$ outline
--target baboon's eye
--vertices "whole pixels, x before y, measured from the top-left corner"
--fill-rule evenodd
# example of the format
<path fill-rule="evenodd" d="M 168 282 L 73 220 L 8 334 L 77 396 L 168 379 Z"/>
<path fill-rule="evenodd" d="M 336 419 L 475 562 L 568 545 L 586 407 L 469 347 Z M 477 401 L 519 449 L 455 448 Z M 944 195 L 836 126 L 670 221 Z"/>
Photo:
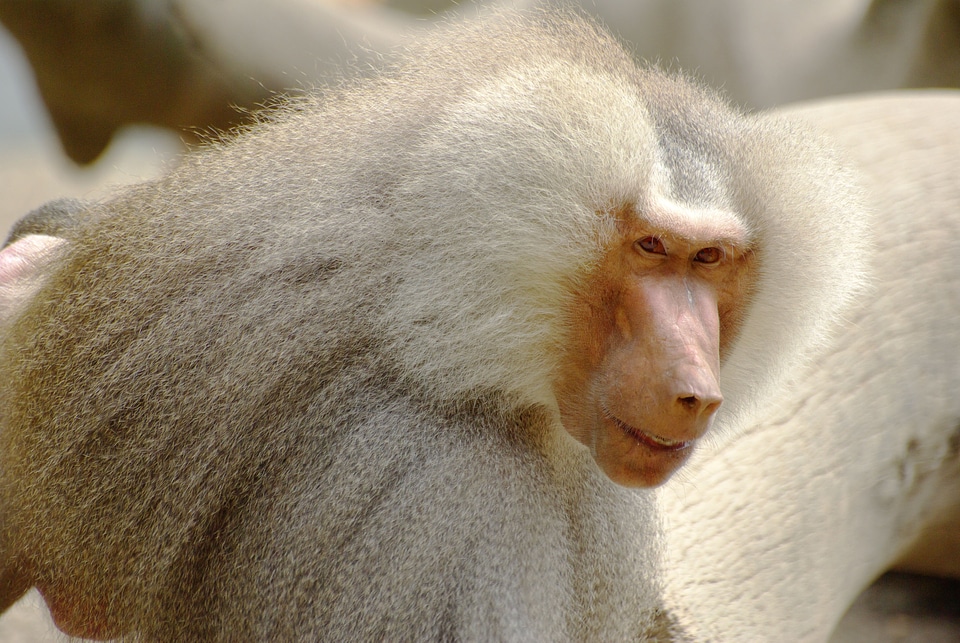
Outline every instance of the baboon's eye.
<path fill-rule="evenodd" d="M 722 249 L 715 247 L 709 247 L 700 250 L 695 256 L 694 260 L 699 263 L 706 264 L 714 264 L 718 262 L 723 258 L 724 254 Z"/>
<path fill-rule="evenodd" d="M 666 255 L 666 250 L 662 242 L 658 237 L 652 236 L 647 236 L 635 242 L 636 247 L 643 252 L 651 254 Z"/>

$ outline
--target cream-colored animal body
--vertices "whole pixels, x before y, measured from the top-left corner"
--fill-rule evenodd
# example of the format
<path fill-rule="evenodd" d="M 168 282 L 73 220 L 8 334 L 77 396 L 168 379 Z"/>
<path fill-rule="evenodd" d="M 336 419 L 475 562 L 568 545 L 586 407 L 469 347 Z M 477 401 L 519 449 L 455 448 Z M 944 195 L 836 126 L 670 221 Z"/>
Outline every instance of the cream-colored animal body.
<path fill-rule="evenodd" d="M 667 608 L 696 641 L 825 641 L 851 602 L 873 578 L 895 565 L 932 574 L 960 576 L 960 266 L 960 96 L 955 92 L 931 92 L 833 100 L 789 109 L 789 114 L 827 130 L 862 169 L 876 217 L 871 251 L 873 292 L 851 316 L 827 354 L 817 359 L 813 371 L 790 386 L 765 419 L 715 453 L 704 448 L 701 459 L 662 489 L 666 555 L 663 567 Z"/>
<path fill-rule="evenodd" d="M 234 140 L 194 153 L 167 177 L 56 219 L 45 209 L 26 218 L 0 256 L 6 276 L 0 368 L 0 604 L 37 585 L 60 628 L 75 635 L 166 641 L 309 640 L 625 640 L 649 635 L 670 623 L 659 615 L 656 523 L 650 491 L 684 462 L 708 430 L 734 432 L 783 395 L 781 384 L 814 354 L 861 284 L 869 223 L 850 175 L 808 130 L 785 119 L 745 116 L 682 77 L 639 68 L 615 41 L 577 17 L 538 13 L 493 18 L 438 34 L 380 77 L 298 100 Z"/>

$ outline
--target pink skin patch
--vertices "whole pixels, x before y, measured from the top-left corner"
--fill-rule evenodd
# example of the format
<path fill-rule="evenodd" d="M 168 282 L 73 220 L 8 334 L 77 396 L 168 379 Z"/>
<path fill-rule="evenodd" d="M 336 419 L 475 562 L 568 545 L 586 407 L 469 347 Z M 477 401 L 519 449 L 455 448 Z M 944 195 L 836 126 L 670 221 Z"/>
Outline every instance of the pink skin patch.
<path fill-rule="evenodd" d="M 45 235 L 29 235 L 0 250 L 0 324 L 10 319 L 36 292 L 42 284 L 42 277 L 47 273 L 44 269 L 57 255 L 59 250 L 66 242 L 61 238 Z"/>

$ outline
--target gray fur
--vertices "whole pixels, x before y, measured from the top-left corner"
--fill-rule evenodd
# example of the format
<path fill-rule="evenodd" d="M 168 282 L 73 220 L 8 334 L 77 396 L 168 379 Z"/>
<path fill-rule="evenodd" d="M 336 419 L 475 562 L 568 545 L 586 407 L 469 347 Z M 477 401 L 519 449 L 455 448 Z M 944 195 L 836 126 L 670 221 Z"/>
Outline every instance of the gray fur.
<path fill-rule="evenodd" d="M 20 239 L 32 234 L 43 234 L 58 237 L 66 236 L 71 228 L 77 224 L 76 215 L 85 209 L 84 205 L 80 200 L 66 198 L 51 201 L 43 205 L 21 218 L 15 223 L 2 246 L 5 247 Z"/>
<path fill-rule="evenodd" d="M 723 430 L 734 431 L 816 347 L 861 282 L 863 212 L 849 178 L 816 138 L 788 123 L 742 116 L 686 79 L 638 68 L 616 42 L 575 15 L 497 16 L 441 33 L 411 51 L 378 79 L 306 97 L 236 139 L 195 153 L 170 175 L 81 213 L 58 268 L 13 324 L 0 349 L 0 437 L 4 568 L 102 607 L 112 626 L 150 640 L 617 640 L 642 638 L 657 623 L 656 526 L 648 495 L 614 486 L 560 426 L 551 384 L 566 331 L 563 313 L 572 289 L 596 265 L 610 235 L 609 208 L 628 202 L 641 207 L 658 180 L 677 202 L 729 209 L 750 228 L 761 271 L 739 338 L 725 363 Z"/>

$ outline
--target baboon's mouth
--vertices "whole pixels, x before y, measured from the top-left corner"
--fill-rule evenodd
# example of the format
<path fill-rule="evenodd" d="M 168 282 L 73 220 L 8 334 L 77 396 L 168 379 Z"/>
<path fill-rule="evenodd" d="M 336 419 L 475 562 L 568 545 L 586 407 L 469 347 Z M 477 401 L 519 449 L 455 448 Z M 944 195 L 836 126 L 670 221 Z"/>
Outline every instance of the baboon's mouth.
<path fill-rule="evenodd" d="M 673 452 L 682 450 L 691 446 L 694 441 L 673 440 L 651 433 L 642 430 L 625 423 L 613 414 L 607 413 L 611 420 L 626 434 L 645 446 L 656 451 L 662 451 Z"/>

